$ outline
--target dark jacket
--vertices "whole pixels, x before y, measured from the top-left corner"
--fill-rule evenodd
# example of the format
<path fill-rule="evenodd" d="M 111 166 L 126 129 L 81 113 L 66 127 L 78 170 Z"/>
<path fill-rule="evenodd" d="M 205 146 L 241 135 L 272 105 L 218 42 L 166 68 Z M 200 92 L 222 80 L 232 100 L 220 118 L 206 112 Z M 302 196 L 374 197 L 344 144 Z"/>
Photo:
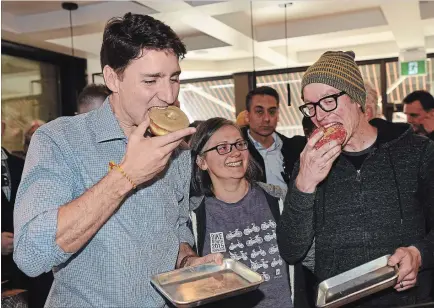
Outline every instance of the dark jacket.
<path fill-rule="evenodd" d="M 2 189 L 1 210 L 1 232 L 7 232 L 14 233 L 13 220 L 14 204 L 24 165 L 24 160 L 9 153 L 3 148 L 9 158 L 6 161 L 9 169 L 11 189 L 10 200 L 8 200 Z M 25 287 L 23 280 L 24 278 L 22 273 L 18 269 L 12 257 L 12 253 L 11 255 L 2 256 L 1 260 L 2 264 L 2 280 L 10 280 L 10 285 L 14 287 Z"/>
<path fill-rule="evenodd" d="M 314 308 L 314 289 L 310 287 L 315 284 L 313 273 L 305 266 L 300 261 L 294 265 L 294 308 Z M 192 197 L 199 201 L 192 201 L 200 204 L 193 205 L 190 207 L 194 208 L 195 220 L 194 218 L 195 224 L 192 228 L 197 238 L 196 246 L 196 250 L 199 256 L 203 256 L 203 246 L 205 241 L 206 225 L 205 198 Z M 260 299 L 255 296 L 255 293 L 250 293 L 245 296 L 241 296 L 228 300 L 228 302 L 220 301 L 213 305 L 206 306 L 207 308 L 216 307 L 233 307 L 242 308 L 253 307 Z M 280 198 L 269 192 L 263 187 L 273 187 L 275 186 L 261 183 L 259 185 L 264 192 L 273 217 L 277 224 L 280 218 L 279 199 Z M 279 190 L 281 188 L 275 188 Z"/>
<path fill-rule="evenodd" d="M 277 132 L 275 133 L 279 136 L 283 143 L 281 152 L 283 156 L 284 166 L 283 178 L 286 183 L 288 183 L 293 170 L 294 165 L 299 158 L 300 154 L 303 150 L 306 144 L 306 138 L 303 136 L 296 136 L 289 138 Z M 265 171 L 265 166 L 263 158 L 257 150 L 252 142 L 248 136 L 248 127 L 241 128 L 244 139 L 248 142 L 248 149 L 251 155 L 255 161 L 259 164 L 263 171 L 262 177 L 258 180 L 265 183 L 267 182 Z"/>
<path fill-rule="evenodd" d="M 28 289 L 27 299 L 29 308 L 42 308 L 44 305 L 52 284 L 53 278 L 52 272 L 45 273 L 35 278 L 30 278 L 20 271 L 13 260 L 12 255 L 2 256 L 2 280 L 9 280 L 9 282 L 1 286 L 5 289 L 11 288 Z M 20 183 L 25 161 L 21 158 L 11 154 L 4 150 L 8 156 L 7 162 L 11 178 L 11 189 L 10 202 L 2 190 L 2 201 L 1 205 L 2 211 L 2 218 L 1 231 L 4 232 L 4 231 L 14 233 L 13 219 L 14 205 L 17 191 Z"/>
<path fill-rule="evenodd" d="M 327 178 L 318 186 L 315 194 L 306 194 L 297 190 L 293 181 L 289 184 L 290 190 L 285 201 L 285 207 L 276 233 L 281 254 L 289 263 L 297 262 L 306 252 L 310 244 L 315 236 L 315 273 L 319 282 L 387 254 L 393 254 L 397 247 L 416 246 L 422 254 L 422 267 L 418 276 L 418 286 L 403 292 L 397 292 L 392 288 L 354 303 L 357 307 L 390 307 L 408 305 L 429 300 L 429 293 L 432 283 L 431 272 L 434 266 L 434 143 L 425 137 L 415 135 L 407 124 L 395 124 L 376 118 L 369 123 L 378 128 L 377 147 L 367 156 L 359 172 L 342 154 L 335 162 Z M 298 174 L 298 165 L 294 170 L 294 175 Z"/>

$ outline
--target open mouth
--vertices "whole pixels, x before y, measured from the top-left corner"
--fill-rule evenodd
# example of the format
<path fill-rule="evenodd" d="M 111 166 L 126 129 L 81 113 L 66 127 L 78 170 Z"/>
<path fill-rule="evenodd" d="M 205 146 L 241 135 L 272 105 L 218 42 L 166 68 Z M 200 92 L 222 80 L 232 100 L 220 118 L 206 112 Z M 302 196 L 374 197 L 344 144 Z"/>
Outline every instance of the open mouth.
<path fill-rule="evenodd" d="M 233 162 L 225 163 L 226 166 L 231 167 L 238 167 L 242 166 L 243 161 L 242 163 L 242 161 L 236 161 L 238 162 Z"/>
<path fill-rule="evenodd" d="M 338 122 L 332 122 L 330 123 L 329 123 L 323 126 L 325 128 L 327 128 L 334 125 L 344 125 L 342 123 Z"/>

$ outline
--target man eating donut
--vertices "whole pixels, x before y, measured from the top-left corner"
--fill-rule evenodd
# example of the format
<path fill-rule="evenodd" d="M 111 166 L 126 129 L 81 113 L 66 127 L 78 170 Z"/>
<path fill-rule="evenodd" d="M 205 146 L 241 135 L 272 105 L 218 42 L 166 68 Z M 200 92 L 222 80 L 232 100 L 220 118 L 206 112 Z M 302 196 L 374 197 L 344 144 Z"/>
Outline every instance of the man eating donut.
<path fill-rule="evenodd" d="M 179 78 L 180 72 L 179 60 L 185 55 L 187 49 L 170 27 L 152 17 L 128 13 L 121 18 L 113 18 L 105 26 L 101 51 L 101 61 L 105 82 L 111 93 L 99 109 L 78 116 L 59 118 L 41 127 L 33 136 L 15 206 L 15 237 L 14 258 L 18 266 L 31 277 L 53 270 L 54 280 L 46 306 L 51 307 L 163 307 L 165 300 L 151 287 L 150 278 L 155 274 L 186 266 L 213 261 L 220 263 L 222 255 L 214 254 L 199 258 L 191 249 L 194 239 L 187 225 L 191 165 L 189 152 L 177 149 L 183 138 L 194 133 L 195 128 L 185 128 L 157 137 L 144 137 L 150 123 L 149 113 L 152 108 L 164 109 L 176 102 L 180 86 Z"/>
<path fill-rule="evenodd" d="M 277 238 L 281 255 L 291 264 L 303 258 L 315 238 L 315 261 L 314 272 L 319 282 L 388 254 L 392 255 L 388 261 L 390 266 L 399 266 L 399 277 L 394 287 L 355 302 L 353 307 L 394 307 L 426 302 L 432 300 L 429 295 L 432 284 L 431 272 L 434 266 L 434 179 L 434 143 L 428 139 L 414 134 L 409 125 L 392 123 L 379 119 L 368 121 L 364 114 L 366 94 L 362 77 L 352 52 L 325 52 L 304 74 L 301 85 L 304 104 L 299 108 L 305 117 L 309 117 L 320 130 L 311 136 L 300 157 L 300 163 L 295 167 L 282 215 L 277 230 Z M 325 143 L 317 147 L 325 134 L 332 137 Z M 335 126 L 335 132 L 326 131 Z"/>

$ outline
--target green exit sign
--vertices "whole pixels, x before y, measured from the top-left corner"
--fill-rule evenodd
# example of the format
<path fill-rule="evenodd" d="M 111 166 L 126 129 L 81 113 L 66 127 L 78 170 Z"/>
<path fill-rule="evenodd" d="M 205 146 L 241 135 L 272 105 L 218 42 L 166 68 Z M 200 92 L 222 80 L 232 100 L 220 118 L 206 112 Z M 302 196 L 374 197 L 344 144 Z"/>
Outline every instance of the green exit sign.
<path fill-rule="evenodd" d="M 426 70 L 427 66 L 426 65 L 427 61 L 425 60 L 418 60 L 420 61 L 416 61 L 402 62 L 400 64 L 400 75 L 403 76 L 426 75 L 427 74 Z"/>

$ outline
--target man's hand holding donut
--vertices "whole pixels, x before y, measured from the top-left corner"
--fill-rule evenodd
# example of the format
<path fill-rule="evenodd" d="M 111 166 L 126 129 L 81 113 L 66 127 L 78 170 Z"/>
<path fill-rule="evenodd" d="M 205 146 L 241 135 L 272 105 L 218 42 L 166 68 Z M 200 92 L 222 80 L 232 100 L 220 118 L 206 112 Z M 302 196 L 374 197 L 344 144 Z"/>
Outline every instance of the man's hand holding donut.
<path fill-rule="evenodd" d="M 196 128 L 185 128 L 163 136 L 147 138 L 144 135 L 150 124 L 150 120 L 148 116 L 145 121 L 140 124 L 129 136 L 126 153 L 120 165 L 125 172 L 137 186 L 151 180 L 165 168 L 170 158 L 171 154 L 179 145 L 183 140 L 183 138 L 194 133 Z"/>
<path fill-rule="evenodd" d="M 305 147 L 300 156 L 300 169 L 296 181 L 296 188 L 302 192 L 309 193 L 313 193 L 319 183 L 325 179 L 329 172 L 335 159 L 341 154 L 341 145 L 337 140 L 333 140 L 325 144 L 318 149 L 314 147 L 324 135 L 324 131 L 320 131 L 313 135 Z"/>

